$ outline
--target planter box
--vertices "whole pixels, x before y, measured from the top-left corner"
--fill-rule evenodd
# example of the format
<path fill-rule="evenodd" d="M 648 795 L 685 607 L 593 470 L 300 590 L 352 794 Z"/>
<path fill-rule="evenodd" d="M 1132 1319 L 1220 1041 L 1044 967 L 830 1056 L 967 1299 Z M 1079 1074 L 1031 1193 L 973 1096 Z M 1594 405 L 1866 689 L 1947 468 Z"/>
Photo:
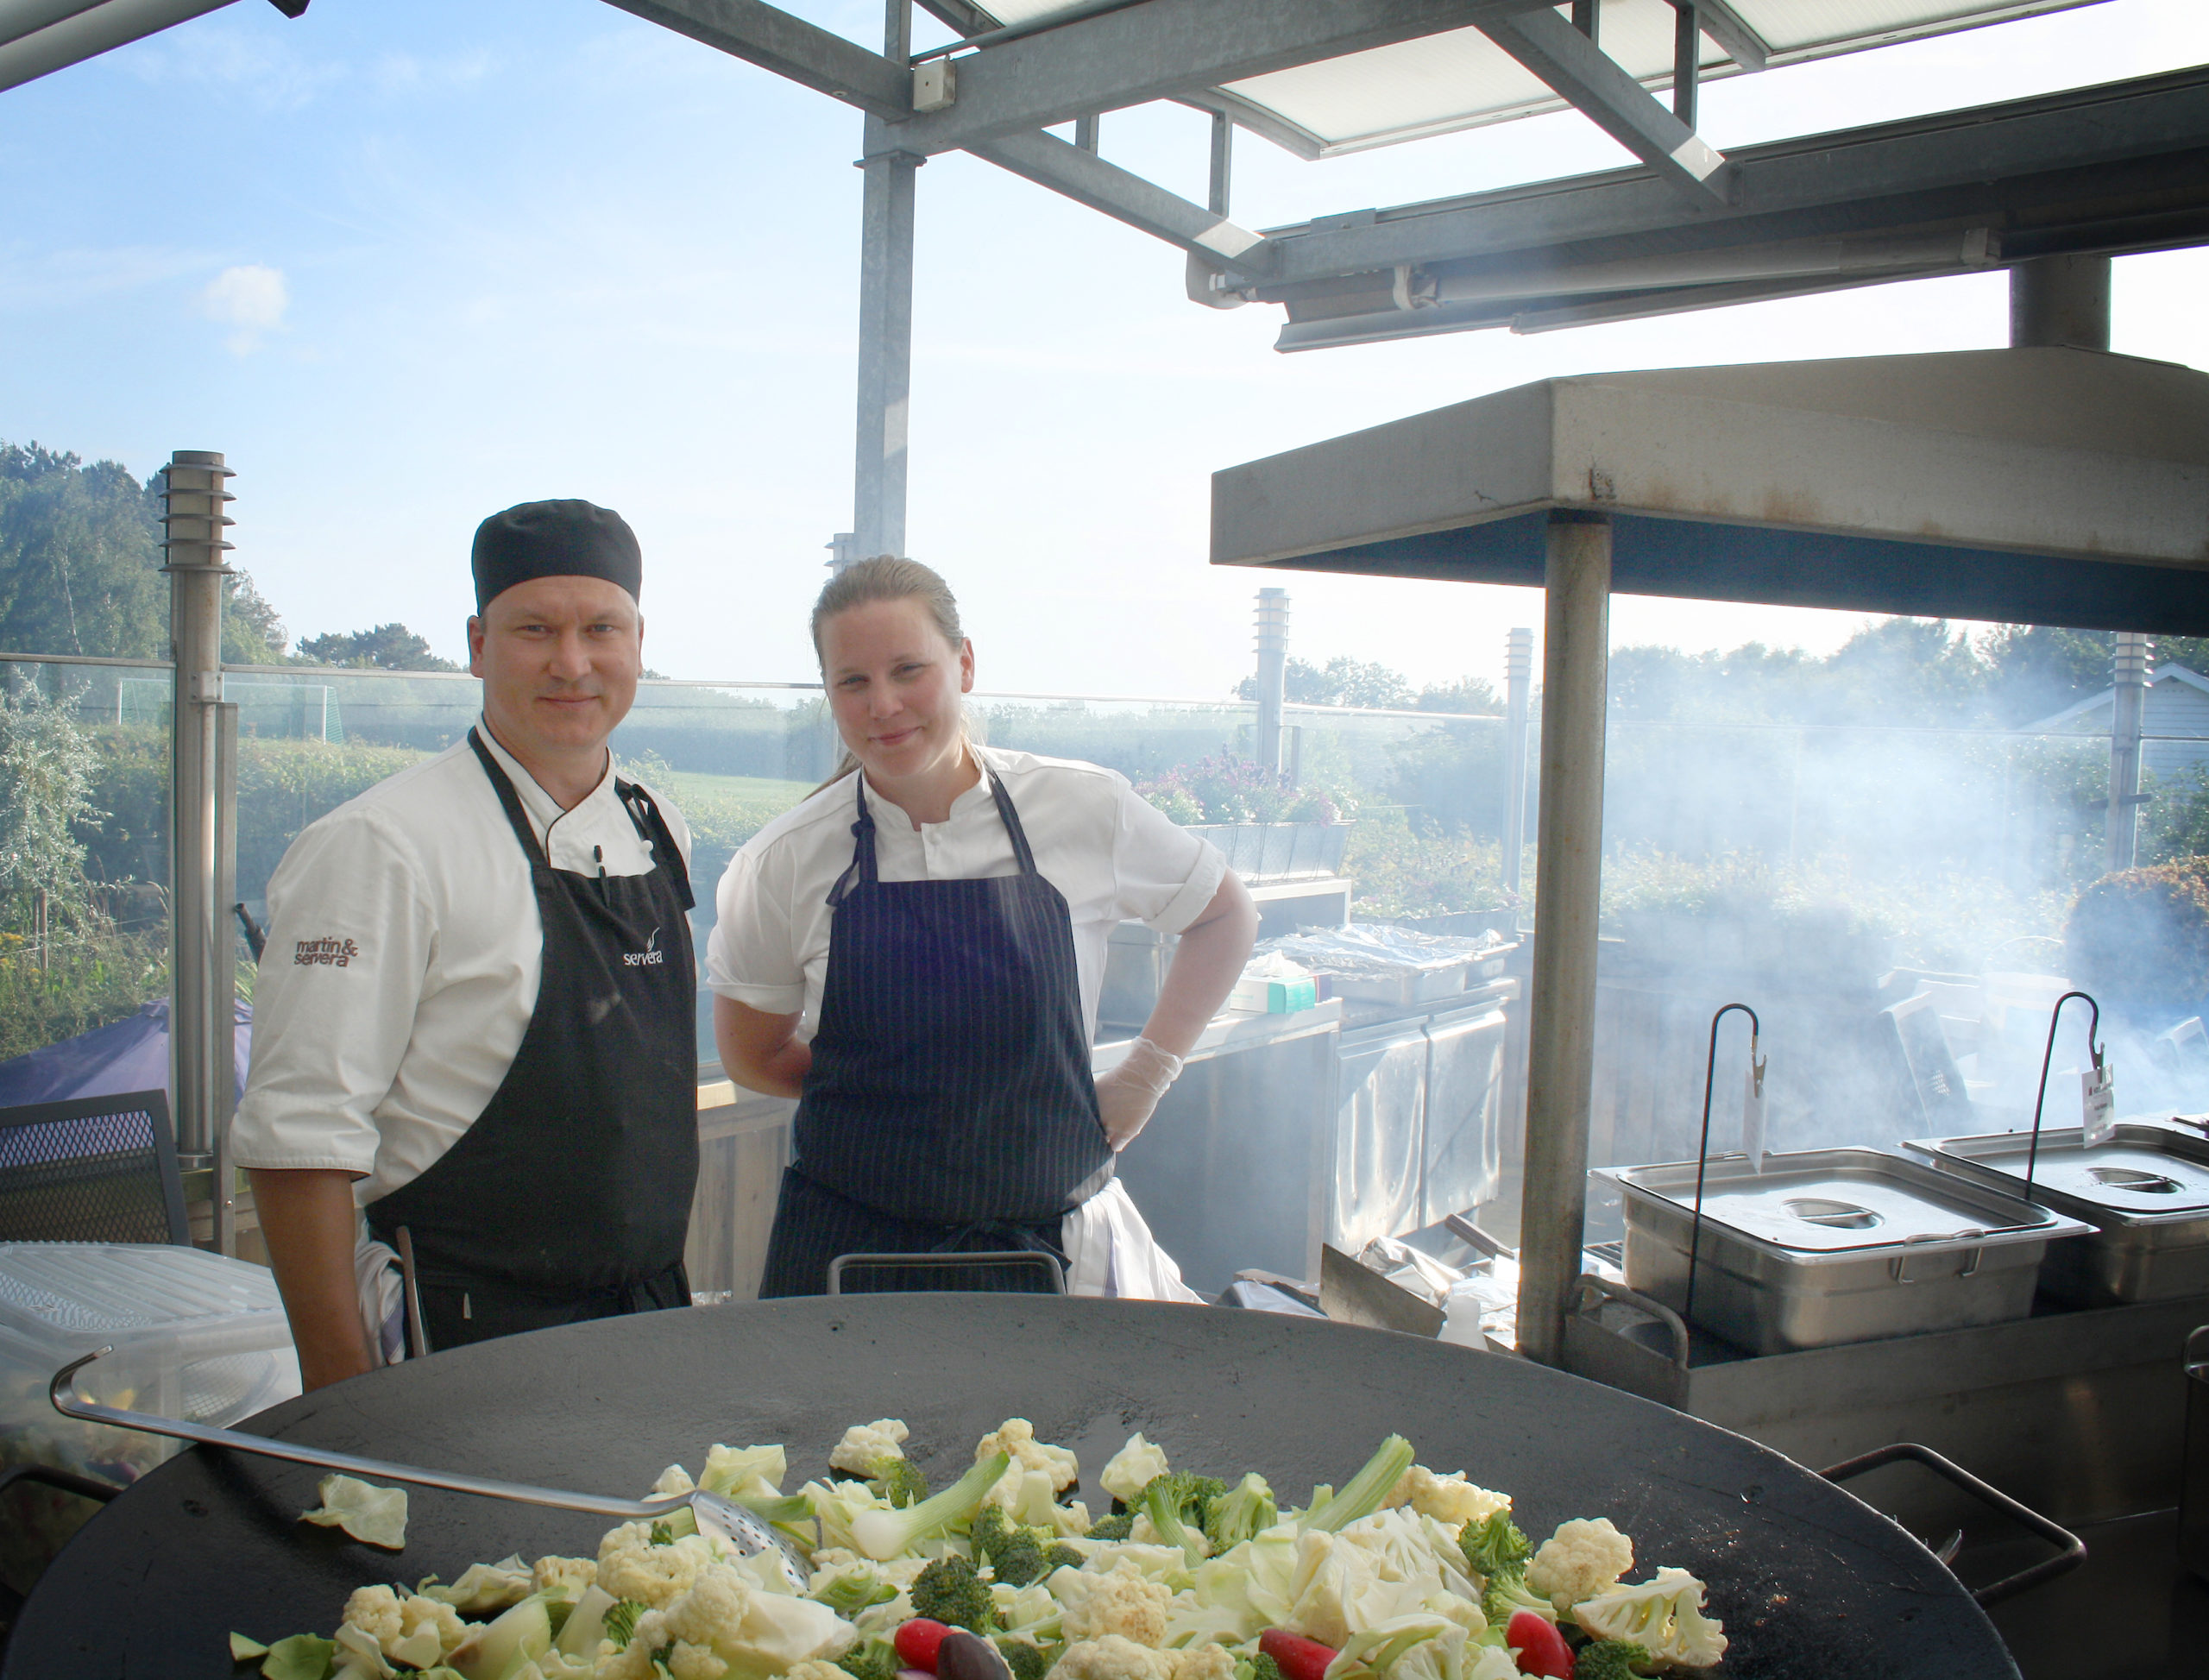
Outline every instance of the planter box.
<path fill-rule="evenodd" d="M 1223 853 L 1229 865 L 1246 882 L 1328 876 L 1339 871 L 1351 824 L 1343 823 L 1294 822 L 1189 825 L 1189 832 L 1205 837 Z"/>

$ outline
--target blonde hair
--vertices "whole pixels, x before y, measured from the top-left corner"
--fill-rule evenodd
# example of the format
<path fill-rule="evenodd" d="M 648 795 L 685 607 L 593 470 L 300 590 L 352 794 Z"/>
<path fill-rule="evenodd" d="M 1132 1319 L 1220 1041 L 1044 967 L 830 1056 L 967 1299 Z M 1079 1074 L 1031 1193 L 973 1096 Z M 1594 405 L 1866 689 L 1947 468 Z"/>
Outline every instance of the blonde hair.
<path fill-rule="evenodd" d="M 857 562 L 831 578 L 818 596 L 811 614 L 810 631 L 826 688 L 827 676 L 822 645 L 824 627 L 830 620 L 852 608 L 875 601 L 919 601 L 949 646 L 956 652 L 966 640 L 956 600 L 946 581 L 929 567 L 911 559 L 885 554 Z M 859 769 L 859 760 L 845 746 L 835 769 L 813 792 L 819 793 Z M 961 741 L 971 741 L 961 707 Z"/>

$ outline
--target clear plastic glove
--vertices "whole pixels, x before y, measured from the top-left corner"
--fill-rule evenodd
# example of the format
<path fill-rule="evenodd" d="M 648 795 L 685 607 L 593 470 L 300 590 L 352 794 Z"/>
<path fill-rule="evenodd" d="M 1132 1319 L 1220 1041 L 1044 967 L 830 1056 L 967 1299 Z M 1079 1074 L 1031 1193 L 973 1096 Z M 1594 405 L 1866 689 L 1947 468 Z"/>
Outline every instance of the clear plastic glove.
<path fill-rule="evenodd" d="M 1116 1152 L 1123 1148 L 1139 1134 L 1182 1067 L 1183 1059 L 1169 1054 L 1146 1037 L 1137 1037 L 1121 1062 L 1096 1080 L 1101 1120 L 1111 1147 Z"/>

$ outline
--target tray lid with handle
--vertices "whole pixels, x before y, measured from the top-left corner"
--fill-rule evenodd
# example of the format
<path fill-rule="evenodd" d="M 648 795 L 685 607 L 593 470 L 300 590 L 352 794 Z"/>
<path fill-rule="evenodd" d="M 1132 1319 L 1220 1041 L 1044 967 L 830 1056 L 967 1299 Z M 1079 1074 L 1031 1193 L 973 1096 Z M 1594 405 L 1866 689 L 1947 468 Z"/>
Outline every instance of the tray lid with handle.
<path fill-rule="evenodd" d="M 2088 1148 L 2080 1128 L 2042 1129 L 2031 1164 L 2034 1195 L 2105 1227 L 2209 1224 L 2209 1142 L 2156 1125 L 2120 1121 L 2105 1142 Z M 1904 1147 L 1942 1170 L 2023 1190 L 2031 1145 L 2030 1133 L 2014 1132 L 1910 1141 Z"/>

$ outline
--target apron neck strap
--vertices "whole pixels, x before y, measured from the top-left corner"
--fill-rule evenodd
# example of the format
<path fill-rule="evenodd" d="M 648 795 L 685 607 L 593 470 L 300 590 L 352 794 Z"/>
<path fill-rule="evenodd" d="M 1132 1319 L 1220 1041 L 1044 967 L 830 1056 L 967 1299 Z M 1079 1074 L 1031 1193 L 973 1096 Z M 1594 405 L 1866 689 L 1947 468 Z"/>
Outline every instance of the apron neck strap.
<path fill-rule="evenodd" d="M 833 884 L 827 901 L 832 908 L 839 906 L 854 887 L 877 882 L 876 826 L 865 796 L 863 770 L 853 771 L 855 785 L 857 819 L 850 827 L 855 842 L 853 863 Z M 976 764 L 988 786 L 1010 839 L 1023 877 L 1035 877 L 1038 873 L 1030 846 L 1016 809 L 1001 777 L 995 776 L 977 753 Z"/>
<path fill-rule="evenodd" d="M 481 763 L 518 840 L 534 869 L 550 868 L 548 858 L 507 775 L 487 746 L 479 731 L 472 726 L 468 737 L 470 746 Z"/>
<path fill-rule="evenodd" d="M 687 867 L 659 809 L 650 793 L 640 785 L 615 777 L 615 793 L 641 836 L 651 848 L 659 865 L 669 870 L 679 900 L 686 915 L 695 908 L 695 902 Z"/>

